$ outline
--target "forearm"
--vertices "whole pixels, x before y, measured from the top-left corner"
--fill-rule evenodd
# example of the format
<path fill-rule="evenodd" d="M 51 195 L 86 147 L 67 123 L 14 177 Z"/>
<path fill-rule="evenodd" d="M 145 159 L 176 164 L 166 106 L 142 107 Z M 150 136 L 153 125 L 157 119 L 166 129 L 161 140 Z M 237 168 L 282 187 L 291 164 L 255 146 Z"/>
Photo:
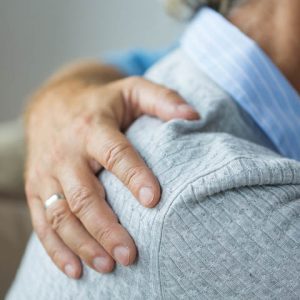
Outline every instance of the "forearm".
<path fill-rule="evenodd" d="M 77 94 L 85 87 L 92 85 L 100 86 L 126 77 L 125 75 L 121 73 L 118 69 L 108 65 L 102 64 L 96 61 L 82 61 L 65 66 L 49 78 L 35 93 L 31 98 L 25 111 L 24 115 L 26 124 L 33 108 L 43 100 L 47 99 L 49 95 L 56 93 L 66 96 L 61 98 L 66 102 L 71 102 L 65 105 L 71 105 L 72 99 L 72 94 L 76 93 Z"/>

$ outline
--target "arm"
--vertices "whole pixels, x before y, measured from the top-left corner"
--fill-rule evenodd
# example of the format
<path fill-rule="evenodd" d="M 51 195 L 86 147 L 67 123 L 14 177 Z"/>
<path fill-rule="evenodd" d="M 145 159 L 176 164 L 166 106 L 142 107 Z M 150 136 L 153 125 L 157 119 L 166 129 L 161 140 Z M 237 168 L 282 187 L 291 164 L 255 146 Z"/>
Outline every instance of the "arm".
<path fill-rule="evenodd" d="M 42 86 L 32 98 L 26 112 L 26 138 L 27 142 L 26 183 L 26 193 L 31 213 L 34 228 L 47 252 L 58 267 L 72 278 L 79 278 L 83 272 L 79 257 L 89 266 L 100 272 L 109 272 L 113 269 L 115 261 L 123 265 L 128 265 L 134 262 L 136 255 L 136 248 L 133 240 L 126 230 L 120 225 L 116 216 L 105 200 L 104 188 L 94 175 L 104 168 L 115 174 L 140 202 L 147 207 L 154 207 L 160 199 L 160 187 L 158 181 L 122 133 L 136 118 L 145 113 L 167 120 L 174 118 L 194 119 L 199 115 L 176 93 L 144 79 L 136 77 L 127 78 L 114 68 L 97 63 L 89 62 L 76 64 L 63 69 Z M 66 201 L 58 201 L 45 210 L 43 202 L 56 192 L 65 195 Z"/>

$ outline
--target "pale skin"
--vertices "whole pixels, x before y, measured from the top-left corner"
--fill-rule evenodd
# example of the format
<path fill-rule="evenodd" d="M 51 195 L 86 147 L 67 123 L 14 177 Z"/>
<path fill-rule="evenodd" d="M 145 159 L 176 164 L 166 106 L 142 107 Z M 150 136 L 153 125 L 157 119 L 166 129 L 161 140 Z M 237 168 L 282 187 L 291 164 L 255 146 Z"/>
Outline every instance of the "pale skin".
<path fill-rule="evenodd" d="M 111 272 L 116 262 L 126 266 L 131 264 L 136 260 L 137 250 L 133 240 L 125 229 L 119 224 L 116 216 L 106 203 L 103 187 L 95 175 L 100 170 L 105 168 L 119 178 L 141 204 L 148 208 L 154 207 L 159 201 L 161 192 L 158 181 L 122 133 L 140 114 L 149 114 L 166 121 L 175 118 L 195 120 L 200 117 L 177 93 L 138 77 L 126 78 L 115 69 L 93 62 L 83 62 L 60 71 L 41 88 L 32 99 L 26 113 L 26 127 L 28 151 L 26 173 L 26 192 L 34 228 L 43 245 L 55 264 L 71 278 L 80 278 L 82 271 L 81 260 L 94 269 L 102 273 Z M 300 92 L 300 0 L 250 0 L 246 4 L 232 10 L 228 19 L 257 42 L 281 70 L 296 89 Z M 65 195 L 67 201 L 59 201 L 45 211 L 44 202 L 48 197 L 57 192 Z M 142 186 L 148 189 L 141 193 Z"/>

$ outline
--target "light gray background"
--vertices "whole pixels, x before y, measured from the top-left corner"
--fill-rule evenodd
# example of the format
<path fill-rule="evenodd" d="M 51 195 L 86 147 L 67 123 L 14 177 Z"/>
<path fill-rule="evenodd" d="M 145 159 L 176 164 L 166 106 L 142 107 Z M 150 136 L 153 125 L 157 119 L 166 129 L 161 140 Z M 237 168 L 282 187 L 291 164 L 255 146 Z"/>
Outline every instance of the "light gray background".
<path fill-rule="evenodd" d="M 24 0 L 0 0 L 0 122 L 8 120 L 19 115 L 22 110 L 26 97 L 52 72 L 60 66 L 65 63 L 81 57 L 100 57 L 103 52 L 137 46 L 150 48 L 163 47 L 174 41 L 183 28 L 164 14 L 158 0 Z"/>

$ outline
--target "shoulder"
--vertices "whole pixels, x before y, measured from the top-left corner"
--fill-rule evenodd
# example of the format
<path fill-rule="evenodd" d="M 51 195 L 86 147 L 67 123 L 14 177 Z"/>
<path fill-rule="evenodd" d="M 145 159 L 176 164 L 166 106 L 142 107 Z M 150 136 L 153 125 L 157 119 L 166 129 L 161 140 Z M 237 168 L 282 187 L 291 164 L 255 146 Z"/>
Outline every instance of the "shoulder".
<path fill-rule="evenodd" d="M 237 299 L 254 297 L 251 289 L 257 289 L 259 295 L 263 295 L 262 287 L 267 286 L 269 290 L 268 296 L 280 295 L 270 289 L 272 279 L 280 288 L 282 293 L 286 292 L 285 281 L 279 276 L 287 268 L 272 266 L 272 261 L 277 262 L 281 265 L 287 264 L 294 271 L 288 273 L 288 280 L 294 280 L 292 275 L 300 265 L 294 263 L 294 257 L 297 250 L 299 259 L 300 239 L 294 228 L 300 227 L 300 163 L 286 159 L 266 148 L 228 133 L 201 131 L 201 127 L 206 125 L 176 120 L 163 124 L 156 120 L 144 117 L 129 133 L 130 138 L 159 179 L 163 192 L 161 202 L 157 208 L 152 211 L 146 211 L 137 207 L 131 215 L 131 229 L 133 224 L 147 232 L 148 237 L 142 234 L 139 241 L 140 245 L 147 245 L 142 253 L 149 255 L 149 265 L 153 276 L 150 281 L 160 290 L 163 298 L 170 299 L 175 295 L 182 299 L 203 297 L 209 295 L 209 299 L 223 299 L 231 296 Z M 141 209 L 142 218 L 134 215 Z M 282 242 L 286 247 L 282 251 Z"/>
<path fill-rule="evenodd" d="M 293 182 L 297 183 L 300 179 L 299 167 L 300 163 L 282 157 L 268 148 L 226 132 L 218 132 L 214 128 L 210 131 L 206 121 L 193 121 L 175 120 L 164 123 L 149 117 L 142 117 L 128 132 L 128 137 L 144 159 L 157 176 L 164 190 L 173 192 L 187 185 L 195 184 L 202 186 L 202 193 L 207 195 L 219 192 L 223 190 L 245 186 L 271 184 L 289 184 Z"/>
<path fill-rule="evenodd" d="M 244 299 L 267 297 L 285 297 L 291 299 L 300 292 L 295 282 L 299 282 L 300 238 L 297 229 L 300 225 L 300 164 L 294 161 L 285 159 L 259 146 L 226 134 L 215 134 L 210 138 L 208 133 L 205 137 L 201 136 L 202 144 L 196 136 L 192 139 L 193 147 L 180 151 L 181 147 L 176 147 L 178 153 L 172 154 L 173 170 L 165 177 L 165 185 L 172 192 L 165 194 L 164 205 L 161 209 L 160 237 L 157 246 L 159 282 L 163 299 L 169 299 L 175 295 L 181 299 L 191 298 L 228 299 Z M 279 289 L 272 289 L 274 284 Z M 183 157 L 190 157 L 186 161 Z M 288 281 L 290 286 L 285 285 Z"/>

